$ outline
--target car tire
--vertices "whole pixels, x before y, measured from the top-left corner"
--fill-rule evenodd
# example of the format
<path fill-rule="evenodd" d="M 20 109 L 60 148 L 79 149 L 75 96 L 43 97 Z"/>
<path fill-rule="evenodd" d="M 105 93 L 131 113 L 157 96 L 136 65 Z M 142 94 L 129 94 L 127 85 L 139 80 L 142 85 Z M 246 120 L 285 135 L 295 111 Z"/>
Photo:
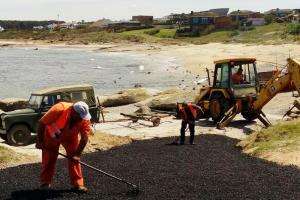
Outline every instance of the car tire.
<path fill-rule="evenodd" d="M 250 113 L 242 113 L 243 118 L 245 119 L 249 122 L 251 122 L 258 118 L 259 114 L 255 113 L 252 113 L 248 112 Z"/>
<path fill-rule="evenodd" d="M 7 141 L 7 135 L 5 134 L 0 134 L 0 138 L 5 141 Z"/>
<path fill-rule="evenodd" d="M 31 132 L 27 126 L 25 125 L 15 125 L 8 131 L 7 136 L 7 142 L 9 145 L 16 146 L 25 146 L 29 144 L 30 144 L 31 140 Z"/>

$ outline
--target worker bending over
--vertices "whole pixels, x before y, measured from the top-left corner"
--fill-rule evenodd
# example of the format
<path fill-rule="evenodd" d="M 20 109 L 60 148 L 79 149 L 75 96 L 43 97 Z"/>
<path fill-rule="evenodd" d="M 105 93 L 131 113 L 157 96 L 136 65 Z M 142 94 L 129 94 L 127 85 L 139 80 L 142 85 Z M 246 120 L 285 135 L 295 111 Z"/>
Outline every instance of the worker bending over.
<path fill-rule="evenodd" d="M 200 108 L 200 110 L 202 109 L 198 106 L 191 103 L 187 103 L 185 102 L 181 104 L 178 104 L 178 118 L 179 116 L 182 120 L 182 122 L 180 132 L 180 139 L 179 144 L 182 145 L 185 143 L 185 134 L 187 125 L 188 125 L 190 132 L 190 139 L 189 143 L 192 145 L 194 144 L 195 126 L 195 122 L 198 114 L 197 113 Z"/>
<path fill-rule="evenodd" d="M 73 187 L 72 189 L 79 192 L 87 192 L 87 189 L 84 185 L 83 177 L 79 161 L 82 153 L 88 141 L 88 136 L 91 130 L 90 123 L 91 116 L 89 112 L 89 108 L 87 104 L 83 102 L 72 103 L 60 102 L 52 107 L 44 116 L 40 119 L 37 132 L 38 136 L 37 137 L 36 148 L 42 149 L 42 169 L 40 178 L 41 184 L 41 189 L 49 189 L 54 175 L 56 162 L 58 155 L 60 144 L 65 148 L 67 155 L 70 159 L 68 161 L 68 167 L 71 183 Z"/>

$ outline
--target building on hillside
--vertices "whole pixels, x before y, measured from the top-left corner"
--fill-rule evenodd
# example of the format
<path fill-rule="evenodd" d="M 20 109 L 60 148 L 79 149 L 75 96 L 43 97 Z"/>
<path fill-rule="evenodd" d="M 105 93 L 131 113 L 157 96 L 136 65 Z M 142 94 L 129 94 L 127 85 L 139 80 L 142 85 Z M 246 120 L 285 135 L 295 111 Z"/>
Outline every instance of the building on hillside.
<path fill-rule="evenodd" d="M 227 16 L 229 11 L 229 8 L 218 8 L 216 9 L 211 9 L 207 11 L 210 12 L 217 14 L 219 17 L 226 16 Z"/>
<path fill-rule="evenodd" d="M 219 16 L 221 17 L 217 17 L 214 19 L 214 23 L 215 29 L 231 29 L 235 27 L 236 27 L 236 23 L 233 22 L 230 16 Z"/>
<path fill-rule="evenodd" d="M 215 13 L 206 11 L 202 12 L 193 12 L 192 10 L 190 20 L 190 24 L 192 28 L 198 28 L 214 24 L 214 19 L 219 16 Z"/>
<path fill-rule="evenodd" d="M 0 32 L 3 32 L 5 30 L 1 25 L 0 28 Z"/>
<path fill-rule="evenodd" d="M 229 17 L 225 15 L 229 9 L 223 10 L 223 12 L 213 12 L 209 11 L 195 12 L 192 11 L 190 14 L 188 27 L 180 27 L 177 31 L 177 36 L 196 36 L 196 35 L 208 33 L 214 30 L 219 29 L 231 29 L 234 25 L 230 17 Z M 222 10 L 217 10 L 220 11 Z"/>
<path fill-rule="evenodd" d="M 33 26 L 33 30 L 42 30 L 46 28 L 43 26 Z"/>
<path fill-rule="evenodd" d="M 291 19 L 291 22 L 294 23 L 300 23 L 300 9 L 294 9 L 293 12 Z"/>
<path fill-rule="evenodd" d="M 234 11 L 229 14 L 229 15 L 233 21 L 244 21 L 248 19 L 250 14 L 251 14 L 255 13 L 253 11 L 243 10 L 236 10 L 238 11 Z"/>
<path fill-rule="evenodd" d="M 158 18 L 154 18 L 154 24 L 166 24 L 169 19 L 169 16 L 163 16 L 165 17 Z"/>
<path fill-rule="evenodd" d="M 59 29 L 75 29 L 79 26 L 78 23 L 74 22 L 69 22 L 71 23 L 65 23 L 59 24 L 58 28 L 59 26 Z"/>
<path fill-rule="evenodd" d="M 291 9 L 282 9 L 276 8 L 278 9 L 272 9 L 264 13 L 266 15 L 272 15 L 279 18 L 283 18 L 288 16 L 289 15 L 293 13 L 293 10 Z"/>
<path fill-rule="evenodd" d="M 275 21 L 279 23 L 286 22 L 291 22 L 292 20 L 293 10 L 291 9 L 282 9 L 276 8 L 278 9 L 273 9 L 268 11 L 264 13 L 269 18 L 273 20 L 271 21 Z"/>
<path fill-rule="evenodd" d="M 132 16 L 132 21 L 136 21 L 140 22 L 142 26 L 144 26 L 149 27 L 153 25 L 153 16 L 144 16 L 140 15 L 138 16 Z"/>
<path fill-rule="evenodd" d="M 176 14 L 172 13 L 171 15 L 167 16 L 167 24 L 171 24 L 176 25 L 176 24 L 183 25 L 189 25 L 190 23 L 190 14 L 186 14 L 184 13 L 180 14 Z"/>
<path fill-rule="evenodd" d="M 56 29 L 58 26 L 58 24 L 57 23 L 54 23 L 47 25 L 47 29 L 52 30 Z"/>
<path fill-rule="evenodd" d="M 247 21 L 251 23 L 252 26 L 261 26 L 266 24 L 265 18 L 248 18 L 248 20 Z"/>
<path fill-rule="evenodd" d="M 116 22 L 110 23 L 104 28 L 108 31 L 115 32 L 123 31 L 124 29 L 125 31 L 130 30 L 135 30 L 143 28 L 143 26 L 141 26 L 141 23 L 137 21 L 125 21 L 121 22 Z"/>

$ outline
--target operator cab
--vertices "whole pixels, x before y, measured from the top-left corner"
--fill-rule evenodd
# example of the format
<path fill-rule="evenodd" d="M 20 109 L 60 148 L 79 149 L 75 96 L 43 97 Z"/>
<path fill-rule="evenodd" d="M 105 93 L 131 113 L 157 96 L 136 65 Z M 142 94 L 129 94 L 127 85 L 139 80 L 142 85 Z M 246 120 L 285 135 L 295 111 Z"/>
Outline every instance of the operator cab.
<path fill-rule="evenodd" d="M 248 96 L 255 96 L 259 90 L 259 82 L 257 78 L 256 59 L 252 58 L 242 58 L 238 59 L 229 59 L 216 61 L 215 64 L 214 84 L 213 86 L 214 88 L 227 89 L 233 93 L 234 97 L 240 98 Z"/>

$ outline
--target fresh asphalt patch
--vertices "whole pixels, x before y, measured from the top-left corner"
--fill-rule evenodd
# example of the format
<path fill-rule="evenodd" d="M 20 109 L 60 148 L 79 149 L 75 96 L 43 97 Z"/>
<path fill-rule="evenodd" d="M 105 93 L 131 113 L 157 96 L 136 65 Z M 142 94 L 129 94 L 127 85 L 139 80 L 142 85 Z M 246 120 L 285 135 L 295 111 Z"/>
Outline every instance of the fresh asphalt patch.
<path fill-rule="evenodd" d="M 56 173 L 53 184 L 53 189 L 49 191 L 38 191 L 39 183 L 40 164 L 23 165 L 5 169 L 0 171 L 0 199 L 85 199 L 185 199 L 300 199 L 300 169 L 293 166 L 282 166 L 275 163 L 243 154 L 235 145 L 238 140 L 219 135 L 202 135 L 195 138 L 196 145 L 186 145 L 180 146 L 164 145 L 171 142 L 171 138 L 167 138 L 133 142 L 132 144 L 107 151 L 88 154 L 82 157 L 82 161 L 129 181 L 140 186 L 141 192 L 136 196 L 130 194 L 131 187 L 89 169 L 83 168 L 86 185 L 90 191 L 86 194 L 76 194 L 70 190 L 66 159 L 58 160 Z"/>

